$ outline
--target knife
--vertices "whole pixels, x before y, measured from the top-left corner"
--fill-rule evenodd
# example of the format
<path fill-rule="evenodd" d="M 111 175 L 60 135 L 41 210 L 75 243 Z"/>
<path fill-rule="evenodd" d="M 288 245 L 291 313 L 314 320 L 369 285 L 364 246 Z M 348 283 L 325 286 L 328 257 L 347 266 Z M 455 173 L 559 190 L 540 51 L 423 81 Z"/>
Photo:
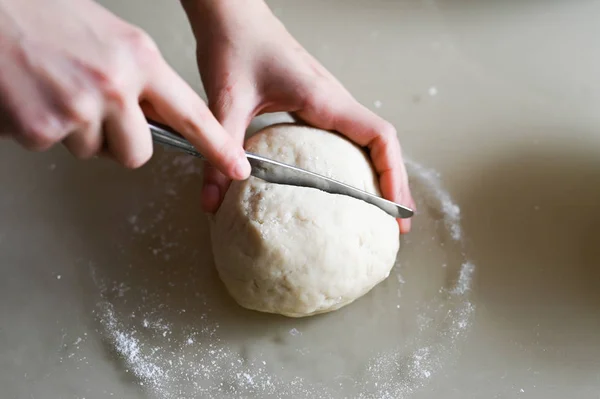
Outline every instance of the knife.
<path fill-rule="evenodd" d="M 333 194 L 344 195 L 359 199 L 376 206 L 395 218 L 411 218 L 415 212 L 409 208 L 364 191 L 328 177 L 251 153 L 246 151 L 246 155 L 251 166 L 251 175 L 267 182 L 278 184 L 315 188 Z M 170 127 L 148 119 L 148 125 L 152 134 L 153 141 L 158 144 L 173 148 L 203 160 L 207 159 L 196 150 L 194 146 Z"/>

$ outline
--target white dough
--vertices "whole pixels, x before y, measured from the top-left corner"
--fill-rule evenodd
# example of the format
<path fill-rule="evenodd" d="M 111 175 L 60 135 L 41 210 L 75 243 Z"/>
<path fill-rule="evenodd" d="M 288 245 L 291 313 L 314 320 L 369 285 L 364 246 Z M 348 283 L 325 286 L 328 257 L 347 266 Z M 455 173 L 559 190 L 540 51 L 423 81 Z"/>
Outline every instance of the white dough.
<path fill-rule="evenodd" d="M 388 276 L 395 262 L 399 246 L 399 230 L 395 219 L 373 205 L 347 196 L 329 194 L 315 189 L 273 184 L 252 177 L 245 182 L 233 182 L 211 224 L 211 240 L 217 270 L 228 291 L 242 307 L 294 317 L 306 316 L 335 310 L 350 303 L 368 292 Z M 379 194 L 376 176 L 365 153 L 346 139 L 336 134 L 313 128 L 289 124 L 281 124 L 267 127 L 248 140 L 246 147 L 249 151 L 331 177 L 369 192 Z"/>

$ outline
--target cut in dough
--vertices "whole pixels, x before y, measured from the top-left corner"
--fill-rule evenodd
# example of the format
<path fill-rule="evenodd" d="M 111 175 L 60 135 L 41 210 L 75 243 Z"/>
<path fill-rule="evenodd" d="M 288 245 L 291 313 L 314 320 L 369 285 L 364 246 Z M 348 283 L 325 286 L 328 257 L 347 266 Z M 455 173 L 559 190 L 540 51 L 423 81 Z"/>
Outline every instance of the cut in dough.
<path fill-rule="evenodd" d="M 211 223 L 211 240 L 217 270 L 231 296 L 242 306 L 249 309 L 295 317 L 307 316 L 339 309 L 362 296 L 387 277 L 394 265 L 399 247 L 399 230 L 395 219 L 378 208 L 363 201 L 346 196 L 330 194 L 316 189 L 273 184 L 252 177 L 245 181 L 232 183 L 225 196 L 224 201 Z M 280 124 L 265 128 L 247 141 L 246 150 L 331 177 L 371 193 L 379 194 L 377 179 L 367 155 L 359 148 L 340 135 L 313 128 L 291 124 Z"/>

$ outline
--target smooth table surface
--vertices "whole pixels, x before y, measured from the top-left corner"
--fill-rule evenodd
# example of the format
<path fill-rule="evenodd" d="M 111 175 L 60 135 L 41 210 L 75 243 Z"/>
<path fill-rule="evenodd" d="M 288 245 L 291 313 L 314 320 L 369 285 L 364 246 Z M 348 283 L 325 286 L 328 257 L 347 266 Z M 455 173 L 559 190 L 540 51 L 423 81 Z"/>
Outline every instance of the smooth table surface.
<path fill-rule="evenodd" d="M 268 2 L 290 31 L 364 103 L 396 125 L 407 158 L 439 172 L 441 181 L 461 211 L 466 255 L 476 266 L 469 298 L 475 309 L 468 332 L 450 360 L 420 386 L 403 396 L 414 398 L 597 398 L 600 394 L 600 43 L 600 1 L 529 2 L 509 1 L 289 1 L 280 0 Z M 178 177 L 178 168 L 190 167 L 161 152 L 148 166 L 132 173 L 102 160 L 79 163 L 60 148 L 44 154 L 27 153 L 8 143 L 0 144 L 0 397 L 9 399 L 100 398 L 142 398 L 151 396 L 118 358 L 98 323 L 97 303 L 102 299 L 93 270 L 141 265 L 152 282 L 161 280 L 151 270 L 167 268 L 168 259 L 156 256 L 164 236 L 141 235 L 134 241 L 132 230 L 156 222 L 151 203 L 173 193 L 166 217 L 176 230 L 163 221 L 160 225 L 176 245 L 199 246 L 192 262 L 211 268 L 207 220 L 199 210 L 199 175 L 195 171 L 168 187 L 160 174 Z M 103 4 L 150 31 L 171 64 L 195 87 L 199 87 L 192 36 L 176 1 L 104 0 Z M 421 253 L 402 253 L 400 260 L 419 267 Z M 187 225 L 192 232 L 177 239 Z M 180 265 L 190 259 L 175 258 Z M 169 161 L 166 172 L 160 161 Z"/>

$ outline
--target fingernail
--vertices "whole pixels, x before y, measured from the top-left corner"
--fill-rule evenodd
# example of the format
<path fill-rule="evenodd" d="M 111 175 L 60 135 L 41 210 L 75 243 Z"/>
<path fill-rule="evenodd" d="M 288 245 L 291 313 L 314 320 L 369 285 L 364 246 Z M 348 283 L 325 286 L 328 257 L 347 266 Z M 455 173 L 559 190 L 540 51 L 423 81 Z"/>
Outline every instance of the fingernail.
<path fill-rule="evenodd" d="M 236 179 L 242 180 L 246 179 L 250 175 L 251 169 L 251 167 L 246 157 L 244 156 L 238 159 L 233 170 Z"/>

